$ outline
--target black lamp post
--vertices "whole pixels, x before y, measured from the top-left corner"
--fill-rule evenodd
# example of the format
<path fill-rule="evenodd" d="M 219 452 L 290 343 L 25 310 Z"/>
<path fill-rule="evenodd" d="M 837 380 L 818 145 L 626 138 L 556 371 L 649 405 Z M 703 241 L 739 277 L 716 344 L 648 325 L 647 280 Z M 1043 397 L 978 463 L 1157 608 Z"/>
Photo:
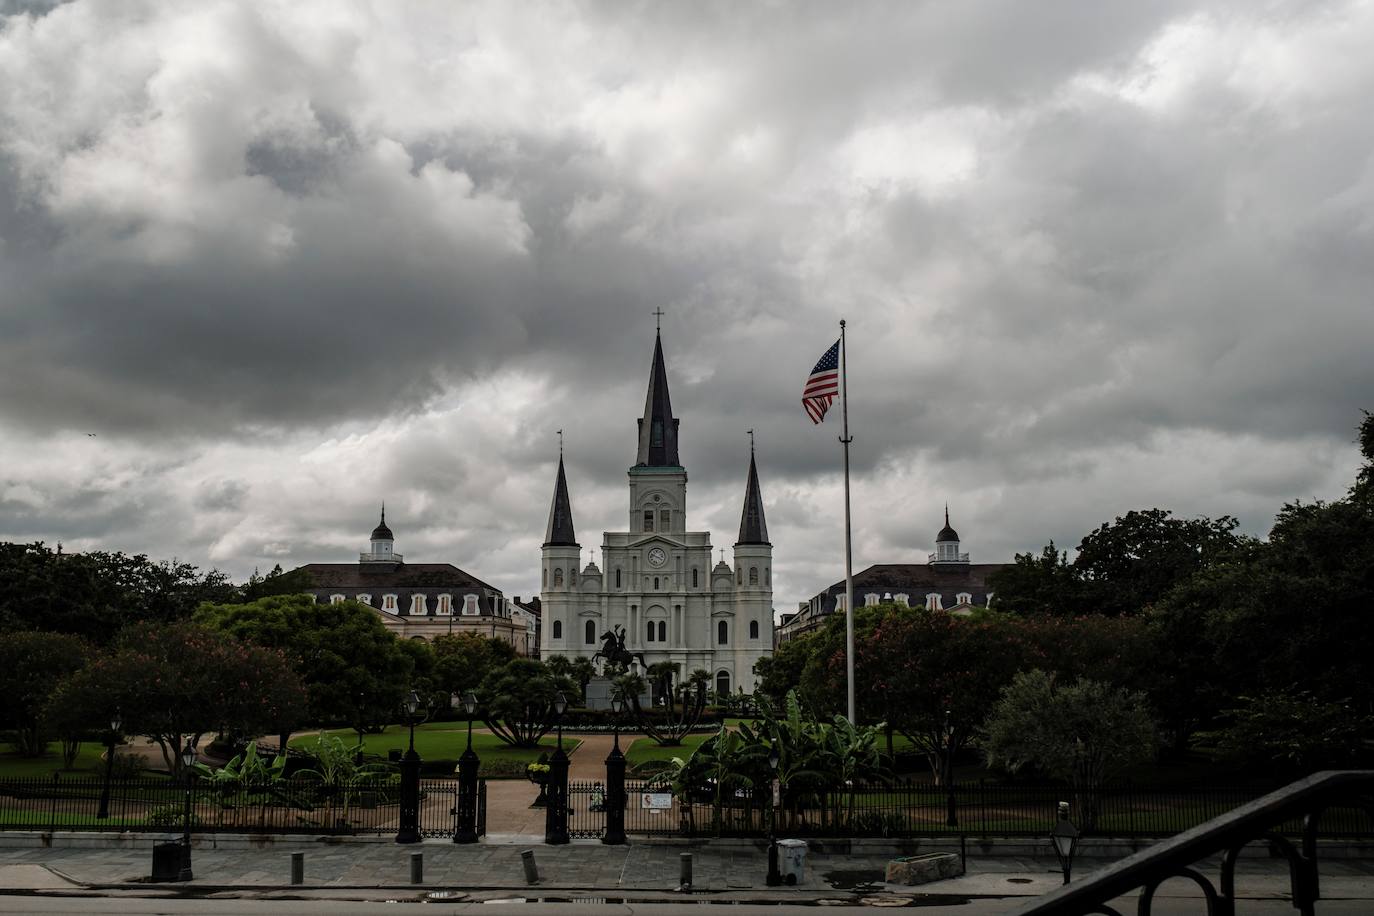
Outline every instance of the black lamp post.
<path fill-rule="evenodd" d="M 111 717 L 109 731 L 106 744 L 107 748 L 104 781 L 96 819 L 104 819 L 108 818 L 111 787 L 112 769 L 115 748 L 118 743 L 122 722 L 119 710 L 117 708 Z"/>
<path fill-rule="evenodd" d="M 1056 855 L 1059 860 L 1063 876 L 1063 883 L 1067 885 L 1070 881 L 1072 864 L 1079 836 L 1079 832 L 1069 819 L 1069 802 L 1060 802 L 1058 806 L 1058 818 L 1050 836 Z"/>
<path fill-rule="evenodd" d="M 604 845 L 624 845 L 627 841 L 624 826 L 626 802 L 625 783 L 626 760 L 619 747 L 618 740 L 619 726 L 626 704 L 623 692 L 617 690 L 612 697 L 613 723 L 613 748 L 606 760 L 607 780 L 607 789 L 605 801 L 606 819 L 606 829 L 602 839 Z"/>
<path fill-rule="evenodd" d="M 420 701 L 418 696 L 413 690 L 406 699 L 405 704 L 409 727 L 409 748 L 402 757 L 400 766 L 401 776 L 398 832 L 395 843 L 415 843 L 420 841 L 419 824 L 419 776 L 421 760 L 414 746 L 414 732 Z"/>
<path fill-rule="evenodd" d="M 188 740 L 181 754 L 182 773 L 185 781 L 185 802 L 183 823 L 182 860 L 178 881 L 192 881 L 191 829 L 192 809 L 192 786 L 193 772 L 191 768 L 196 763 L 197 755 L 194 745 Z"/>
<path fill-rule="evenodd" d="M 479 840 L 476 828 L 477 808 L 478 773 L 480 762 L 472 747 L 472 720 L 478 705 L 477 697 L 471 690 L 463 694 L 463 705 L 468 717 L 467 748 L 460 758 L 459 767 L 458 823 L 454 835 L 453 843 L 474 843 Z"/>
<path fill-rule="evenodd" d="M 776 806 L 770 793 L 769 804 L 769 834 L 768 867 L 766 879 L 766 885 L 771 887 L 782 885 L 782 877 L 779 870 L 778 851 L 776 840 Z M 771 772 L 770 785 L 770 792 L 775 792 L 777 787 L 777 772 L 780 761 L 779 751 L 776 744 L 770 749 L 768 760 Z"/>
<path fill-rule="evenodd" d="M 569 760 L 562 747 L 562 720 L 568 705 L 566 695 L 560 690 L 555 695 L 553 707 L 557 723 L 557 747 L 549 762 L 550 768 L 547 795 L 545 843 L 553 845 L 567 844 L 570 840 L 568 829 L 568 778 Z"/>

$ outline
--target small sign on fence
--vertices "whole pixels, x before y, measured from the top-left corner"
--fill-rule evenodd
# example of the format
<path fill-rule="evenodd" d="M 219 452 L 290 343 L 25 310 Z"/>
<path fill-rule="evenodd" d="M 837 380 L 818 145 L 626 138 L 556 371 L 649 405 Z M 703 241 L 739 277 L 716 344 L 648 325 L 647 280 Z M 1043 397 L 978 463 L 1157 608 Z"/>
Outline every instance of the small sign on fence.
<path fill-rule="evenodd" d="M 666 810 L 671 808 L 672 800 L 672 794 L 669 792 L 643 792 L 641 795 L 641 806 L 643 809 L 658 810 Z"/>

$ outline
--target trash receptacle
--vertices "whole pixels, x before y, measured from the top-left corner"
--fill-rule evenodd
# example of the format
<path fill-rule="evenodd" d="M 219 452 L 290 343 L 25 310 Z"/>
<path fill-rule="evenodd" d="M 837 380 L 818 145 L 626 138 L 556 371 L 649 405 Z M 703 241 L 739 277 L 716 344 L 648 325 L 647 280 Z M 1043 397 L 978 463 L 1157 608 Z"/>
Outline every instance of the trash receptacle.
<path fill-rule="evenodd" d="M 776 842 L 779 849 L 779 872 L 784 882 L 788 885 L 796 885 L 803 881 L 805 864 L 808 847 L 806 841 L 798 839 L 783 839 Z"/>
<path fill-rule="evenodd" d="M 154 844 L 151 880 L 155 882 L 176 881 L 180 880 L 183 858 L 183 851 L 181 843 L 168 841 Z"/>

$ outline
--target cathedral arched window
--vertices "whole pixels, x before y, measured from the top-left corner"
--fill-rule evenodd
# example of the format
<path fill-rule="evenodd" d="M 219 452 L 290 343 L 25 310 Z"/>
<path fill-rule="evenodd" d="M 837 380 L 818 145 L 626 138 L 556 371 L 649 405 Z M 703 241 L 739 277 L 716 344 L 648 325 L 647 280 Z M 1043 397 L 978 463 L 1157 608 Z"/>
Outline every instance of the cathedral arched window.
<path fill-rule="evenodd" d="M 584 642 L 588 645 L 592 645 L 596 643 L 595 624 L 593 620 L 586 620 L 584 627 Z"/>
<path fill-rule="evenodd" d="M 764 582 L 765 586 L 771 586 L 770 568 L 765 566 L 764 571 Z"/>
<path fill-rule="evenodd" d="M 657 625 L 658 629 L 658 641 L 663 642 L 667 642 L 667 626 L 666 621 L 659 621 Z"/>
<path fill-rule="evenodd" d="M 654 513 L 652 509 L 647 509 L 643 511 L 643 532 L 654 532 Z"/>
<path fill-rule="evenodd" d="M 575 567 L 569 569 L 569 585 L 573 587 L 577 586 L 577 572 Z"/>
<path fill-rule="evenodd" d="M 699 586 L 699 569 L 693 566 L 692 571 L 692 587 L 695 588 Z"/>
<path fill-rule="evenodd" d="M 542 574 L 542 586 L 546 588 L 548 587 L 548 571 L 546 567 Z"/>
<path fill-rule="evenodd" d="M 737 581 L 737 585 L 743 585 L 743 566 L 737 568 L 737 572 L 736 577 Z"/>
<path fill-rule="evenodd" d="M 724 645 L 728 644 L 728 625 L 726 621 L 722 620 L 717 623 L 717 644 Z"/>
<path fill-rule="evenodd" d="M 621 570 L 618 566 L 614 571 L 614 577 L 615 587 L 618 589 L 622 587 L 621 576 Z"/>
<path fill-rule="evenodd" d="M 564 582 L 563 571 L 559 566 L 554 569 L 553 584 L 555 588 L 559 588 L 563 586 Z"/>
<path fill-rule="evenodd" d="M 558 640 L 562 639 L 562 622 L 558 620 L 553 621 L 552 638 Z"/>
<path fill-rule="evenodd" d="M 659 515 L 659 531 L 671 531 L 671 510 L 667 509 L 661 509 Z"/>
<path fill-rule="evenodd" d="M 655 640 L 656 629 L 653 621 L 648 621 L 647 623 L 646 642 L 654 642 Z"/>
<path fill-rule="evenodd" d="M 659 578 L 654 576 L 653 581 L 653 589 L 657 590 L 659 587 Z"/>
<path fill-rule="evenodd" d="M 759 583 L 759 571 L 757 567 L 750 567 L 749 574 L 749 584 L 756 587 Z"/>
<path fill-rule="evenodd" d="M 750 620 L 749 635 L 751 639 L 758 639 L 760 631 L 758 620 Z"/>

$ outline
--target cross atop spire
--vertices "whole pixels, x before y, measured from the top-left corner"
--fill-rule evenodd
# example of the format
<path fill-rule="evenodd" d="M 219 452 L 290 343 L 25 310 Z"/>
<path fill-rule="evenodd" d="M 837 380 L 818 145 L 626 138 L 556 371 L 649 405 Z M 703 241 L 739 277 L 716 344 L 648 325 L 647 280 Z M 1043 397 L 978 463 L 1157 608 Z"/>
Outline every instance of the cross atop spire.
<path fill-rule="evenodd" d="M 556 430 L 559 440 L 559 453 L 560 461 L 562 460 L 564 451 L 564 438 L 563 429 Z"/>
<path fill-rule="evenodd" d="M 639 437 L 636 467 L 681 467 L 678 450 L 678 420 L 673 417 L 660 335 L 656 337 L 653 358 L 643 417 L 639 419 Z"/>
<path fill-rule="evenodd" d="M 661 308 L 656 308 L 652 314 L 654 314 L 656 318 L 656 335 L 661 333 L 661 317 L 665 314 Z"/>

